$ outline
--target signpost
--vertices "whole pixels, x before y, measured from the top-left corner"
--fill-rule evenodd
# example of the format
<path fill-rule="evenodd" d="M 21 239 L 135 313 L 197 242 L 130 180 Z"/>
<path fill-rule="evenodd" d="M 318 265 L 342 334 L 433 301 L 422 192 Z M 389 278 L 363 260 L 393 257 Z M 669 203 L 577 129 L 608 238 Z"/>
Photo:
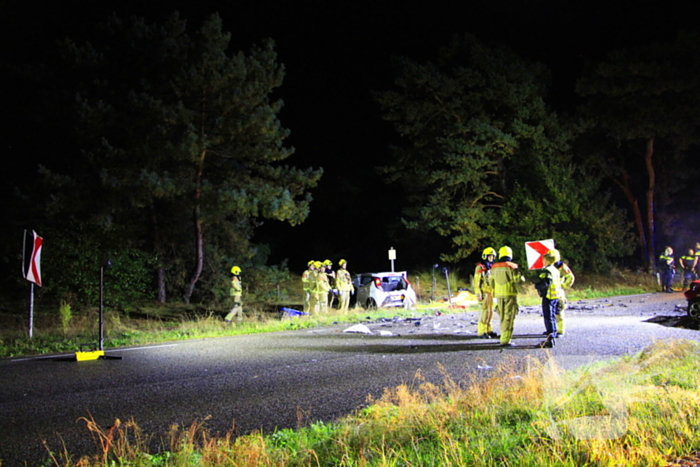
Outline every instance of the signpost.
<path fill-rule="evenodd" d="M 388 258 L 391 262 L 391 272 L 395 272 L 394 269 L 394 262 L 396 258 L 396 250 L 392 247 L 391 246 L 388 252 Z"/>
<path fill-rule="evenodd" d="M 41 251 L 43 246 L 43 238 L 38 236 L 34 230 L 31 234 L 31 243 L 26 242 L 28 233 L 25 229 L 23 243 L 23 251 L 22 272 L 25 279 L 30 282 L 29 314 L 28 319 L 28 338 L 33 338 L 34 302 L 34 284 L 42 286 L 40 266 Z"/>

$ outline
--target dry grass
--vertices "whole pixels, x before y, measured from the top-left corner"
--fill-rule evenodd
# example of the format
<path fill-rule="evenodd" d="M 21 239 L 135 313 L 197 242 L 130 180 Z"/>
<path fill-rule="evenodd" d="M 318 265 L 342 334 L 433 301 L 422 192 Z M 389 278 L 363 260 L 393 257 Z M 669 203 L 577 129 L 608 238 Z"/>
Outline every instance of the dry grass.
<path fill-rule="evenodd" d="M 664 465 L 673 455 L 694 452 L 700 445 L 700 343 L 688 341 L 668 341 L 657 343 L 637 355 L 606 364 L 598 364 L 572 372 L 562 371 L 551 358 L 504 362 L 487 380 L 469 377 L 457 382 L 445 373 L 442 385 L 426 382 L 418 373 L 413 383 L 386 390 L 383 396 L 355 414 L 331 424 L 318 423 L 296 430 L 281 430 L 266 437 L 259 433 L 233 438 L 230 434 L 220 438 L 210 437 L 203 421 L 184 428 L 173 427 L 169 435 L 169 451 L 151 454 L 145 451 L 148 439 L 132 421 L 103 430 L 87 419 L 87 428 L 96 440 L 97 454 L 71 463 L 67 455 L 53 459 L 56 466 L 102 466 L 107 465 L 156 466 L 427 466 L 442 465 L 465 466 L 641 466 Z"/>

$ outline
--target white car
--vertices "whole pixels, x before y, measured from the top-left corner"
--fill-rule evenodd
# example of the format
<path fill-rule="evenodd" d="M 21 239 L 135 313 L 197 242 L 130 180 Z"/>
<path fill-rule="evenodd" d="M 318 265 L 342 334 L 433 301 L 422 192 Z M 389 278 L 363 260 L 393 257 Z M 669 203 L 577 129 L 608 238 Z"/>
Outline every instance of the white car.
<path fill-rule="evenodd" d="M 373 309 L 379 307 L 403 307 L 411 309 L 416 305 L 416 294 L 407 278 L 407 272 L 402 272 L 363 273 L 355 275 L 353 282 L 355 290 L 356 304 L 367 309 Z"/>

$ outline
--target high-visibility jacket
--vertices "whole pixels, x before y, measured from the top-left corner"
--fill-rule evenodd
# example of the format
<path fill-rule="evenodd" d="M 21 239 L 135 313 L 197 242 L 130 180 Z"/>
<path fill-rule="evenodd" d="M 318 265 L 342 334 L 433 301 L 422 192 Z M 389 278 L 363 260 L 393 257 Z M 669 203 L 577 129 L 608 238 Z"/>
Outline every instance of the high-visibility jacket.
<path fill-rule="evenodd" d="M 493 289 L 489 283 L 490 270 L 493 264 L 487 261 L 483 261 L 478 263 L 477 263 L 474 274 L 473 283 L 474 292 L 477 296 L 483 293 L 492 293 Z"/>
<path fill-rule="evenodd" d="M 341 291 L 348 291 L 353 289 L 351 274 L 345 269 L 341 268 L 336 272 L 336 288 Z"/>
<path fill-rule="evenodd" d="M 231 296 L 237 295 L 241 295 L 242 293 L 242 286 L 241 281 L 239 276 L 234 275 L 231 280 L 231 284 L 230 293 Z"/>
<path fill-rule="evenodd" d="M 695 256 L 687 255 L 688 254 L 684 255 L 679 258 L 679 263 L 683 270 L 688 272 L 692 271 L 695 263 Z"/>
<path fill-rule="evenodd" d="M 559 270 L 551 263 L 550 265 L 543 269 L 539 276 L 542 280 L 549 280 L 549 286 L 546 294 L 546 298 L 550 300 L 555 300 L 561 298 L 561 276 Z"/>
<path fill-rule="evenodd" d="M 301 279 L 302 281 L 303 290 L 309 292 L 313 289 L 313 282 L 312 278 L 313 276 L 313 272 L 309 268 L 302 273 Z"/>
<path fill-rule="evenodd" d="M 566 289 L 571 288 L 575 281 L 575 276 L 569 266 L 563 262 L 559 268 L 561 280 L 561 288 Z"/>
<path fill-rule="evenodd" d="M 674 269 L 675 268 L 674 259 L 672 255 L 666 255 L 665 253 L 659 256 L 659 267 L 662 272 L 670 271 Z"/>
<path fill-rule="evenodd" d="M 489 283 L 493 289 L 495 298 L 502 298 L 516 296 L 518 295 L 516 284 L 521 280 L 521 276 L 518 265 L 510 261 L 505 261 L 503 262 L 498 262 L 493 264 L 490 271 Z"/>
<path fill-rule="evenodd" d="M 328 276 L 322 271 L 315 272 L 313 277 L 314 281 L 312 292 L 315 293 L 328 293 L 331 289 L 330 285 L 328 281 Z"/>

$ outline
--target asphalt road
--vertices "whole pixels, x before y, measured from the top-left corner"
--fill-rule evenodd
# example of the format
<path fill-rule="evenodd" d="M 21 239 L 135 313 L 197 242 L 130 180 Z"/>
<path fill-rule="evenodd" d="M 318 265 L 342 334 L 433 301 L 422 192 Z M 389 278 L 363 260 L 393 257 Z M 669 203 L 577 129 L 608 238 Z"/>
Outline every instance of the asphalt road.
<path fill-rule="evenodd" d="M 153 433 L 156 446 L 173 423 L 184 427 L 201 420 L 215 434 L 222 434 L 234 427 L 238 434 L 262 428 L 265 432 L 320 420 L 333 420 L 366 404 L 368 396 L 379 397 L 385 388 L 416 381 L 417 371 L 429 381 L 441 382 L 446 372 L 457 381 L 475 373 L 486 374 L 506 358 L 524 362 L 525 357 L 552 358 L 566 368 L 636 352 L 655 340 L 670 338 L 700 339 L 699 331 L 678 326 L 685 324 L 682 294 L 653 294 L 573 303 L 568 315 L 566 335 L 558 340 L 554 349 L 543 350 L 538 347 L 544 327 L 538 307 L 522 308 L 515 325 L 515 348 L 500 348 L 497 342 L 475 337 L 476 312 L 425 317 L 418 321 L 367 323 L 373 335 L 343 332 L 347 325 L 311 330 L 175 342 L 163 345 L 108 350 L 107 355 L 121 356 L 122 360 L 66 361 L 59 358 L 23 358 L 0 360 L 0 458 L 2 466 L 35 465 L 48 456 L 43 442 L 56 451 L 63 442 L 74 457 L 98 451 L 81 417 L 92 417 L 102 428 L 133 418 L 146 433 Z"/>

